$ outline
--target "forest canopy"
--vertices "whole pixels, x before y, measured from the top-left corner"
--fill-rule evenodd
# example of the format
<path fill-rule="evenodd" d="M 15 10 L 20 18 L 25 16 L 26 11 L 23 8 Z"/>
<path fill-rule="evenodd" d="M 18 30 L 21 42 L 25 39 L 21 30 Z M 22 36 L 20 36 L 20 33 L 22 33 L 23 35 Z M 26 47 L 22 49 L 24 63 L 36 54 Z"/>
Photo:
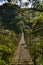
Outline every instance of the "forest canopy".
<path fill-rule="evenodd" d="M 40 0 L 33 0 L 32 3 L 33 1 L 35 2 L 31 4 L 35 7 L 31 8 L 20 8 L 21 6 L 21 2 L 23 1 L 19 0 L 20 2 L 20 6 L 19 6 L 15 4 L 11 4 L 11 0 L 7 0 L 10 2 L 4 4 L 1 6 L 0 7 L 0 65 L 9 65 L 10 62 L 14 51 L 15 54 L 15 51 L 19 43 L 21 36 L 22 31 L 24 34 L 25 39 L 27 47 L 30 52 L 34 65 L 43 65 L 43 3 L 42 5 L 43 1 L 42 3 Z M 28 1 L 31 3 L 31 0 Z M 27 2 L 26 5 L 27 7 Z"/>

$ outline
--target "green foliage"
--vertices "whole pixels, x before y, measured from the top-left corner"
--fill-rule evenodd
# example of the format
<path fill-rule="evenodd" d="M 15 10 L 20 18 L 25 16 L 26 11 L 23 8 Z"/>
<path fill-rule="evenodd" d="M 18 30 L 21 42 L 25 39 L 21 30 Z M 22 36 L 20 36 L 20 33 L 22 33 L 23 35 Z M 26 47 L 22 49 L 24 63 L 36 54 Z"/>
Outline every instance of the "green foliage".
<path fill-rule="evenodd" d="M 6 0 L 9 2 L 11 2 L 11 0 Z"/>
<path fill-rule="evenodd" d="M 43 65 L 43 61 L 42 63 L 43 59 L 43 29 L 40 30 L 39 28 L 43 28 L 43 12 L 41 13 L 42 12 L 38 12 L 34 11 L 36 12 L 30 10 L 30 11 L 27 9 L 19 9 L 21 8 L 16 5 L 12 5 L 8 3 L 9 4 L 5 4 L 2 6 L 0 6 L 0 65 L 8 65 L 11 59 L 13 51 L 14 53 L 19 41 L 18 38 L 20 39 L 21 33 L 24 32 L 25 36 L 26 43 L 28 48 L 30 51 L 30 53 L 32 57 L 34 64 L 35 65 L 35 64 L 38 65 Z M 35 31 L 36 30 L 38 31 Z"/>
<path fill-rule="evenodd" d="M 0 65 L 9 65 L 7 64 L 6 64 L 4 60 L 0 60 Z"/>
<path fill-rule="evenodd" d="M 43 16 L 42 15 L 43 15 L 43 13 L 39 13 L 39 14 L 36 12 L 36 17 L 32 19 L 31 19 L 31 21 L 33 25 L 32 25 L 32 31 L 31 32 L 30 31 L 25 31 L 25 39 L 26 39 L 27 46 L 30 51 L 30 53 L 34 62 L 34 65 L 43 65 Z M 27 30 L 31 30 L 31 29 L 27 29 Z M 42 28 L 41 30 L 40 28 Z M 38 14 L 38 15 L 37 15 Z M 33 31 L 33 32 L 32 32 Z"/>
<path fill-rule="evenodd" d="M 13 53 L 14 51 L 15 53 L 15 50 L 18 44 L 18 41 L 16 35 L 13 31 L 7 30 L 1 30 L 0 33 L 3 33 L 1 34 L 0 35 L 0 65 L 8 65 L 10 61 L 11 57 L 11 56 Z"/>

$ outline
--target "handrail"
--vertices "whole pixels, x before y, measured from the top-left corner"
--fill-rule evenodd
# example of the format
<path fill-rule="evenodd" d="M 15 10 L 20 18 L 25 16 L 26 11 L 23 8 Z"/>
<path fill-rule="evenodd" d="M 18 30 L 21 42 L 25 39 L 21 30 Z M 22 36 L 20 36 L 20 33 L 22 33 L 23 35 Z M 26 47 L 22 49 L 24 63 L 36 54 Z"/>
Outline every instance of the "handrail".
<path fill-rule="evenodd" d="M 37 29 L 31 32 L 33 33 L 38 31 L 43 30 L 43 28 L 38 28 L 40 29 Z"/>
<path fill-rule="evenodd" d="M 43 30 L 43 28 L 38 28 L 40 29 L 37 29 L 29 33 L 33 33 L 38 31 Z M 0 34 L 3 34 L 8 35 L 8 34 L 4 32 L 5 33 L 1 32 L 3 33 L 0 32 Z"/>

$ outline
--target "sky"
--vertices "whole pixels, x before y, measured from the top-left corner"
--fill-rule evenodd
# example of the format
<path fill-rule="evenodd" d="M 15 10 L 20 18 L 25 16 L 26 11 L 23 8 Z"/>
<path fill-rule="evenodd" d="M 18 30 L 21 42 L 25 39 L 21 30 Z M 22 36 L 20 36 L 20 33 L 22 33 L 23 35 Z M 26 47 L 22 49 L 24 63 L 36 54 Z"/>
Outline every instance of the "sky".
<path fill-rule="evenodd" d="M 8 1 L 6 0 L 0 0 L 0 5 L 1 5 L 6 2 Z"/>
<path fill-rule="evenodd" d="M 8 1 L 6 0 L 0 0 L 0 5 L 1 5 L 6 2 Z M 22 3 L 28 2 L 28 0 L 22 0 Z M 30 9 L 31 5 L 30 2 L 28 6 Z M 19 3 L 18 1 L 18 5 L 21 5 Z M 22 6 L 23 8 L 23 3 Z M 25 7 L 25 6 L 24 5 L 24 7 Z"/>

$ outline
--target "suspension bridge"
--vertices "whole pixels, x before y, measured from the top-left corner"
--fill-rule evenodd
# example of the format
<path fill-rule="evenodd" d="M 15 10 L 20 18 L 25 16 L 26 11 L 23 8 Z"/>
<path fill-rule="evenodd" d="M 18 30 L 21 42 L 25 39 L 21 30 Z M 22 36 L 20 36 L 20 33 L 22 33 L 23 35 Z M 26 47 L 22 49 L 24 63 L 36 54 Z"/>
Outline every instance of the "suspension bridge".
<path fill-rule="evenodd" d="M 22 33 L 21 39 L 15 52 L 10 63 L 10 65 L 33 65 L 32 59 L 28 49 L 27 48 L 24 37 L 24 33 Z"/>

